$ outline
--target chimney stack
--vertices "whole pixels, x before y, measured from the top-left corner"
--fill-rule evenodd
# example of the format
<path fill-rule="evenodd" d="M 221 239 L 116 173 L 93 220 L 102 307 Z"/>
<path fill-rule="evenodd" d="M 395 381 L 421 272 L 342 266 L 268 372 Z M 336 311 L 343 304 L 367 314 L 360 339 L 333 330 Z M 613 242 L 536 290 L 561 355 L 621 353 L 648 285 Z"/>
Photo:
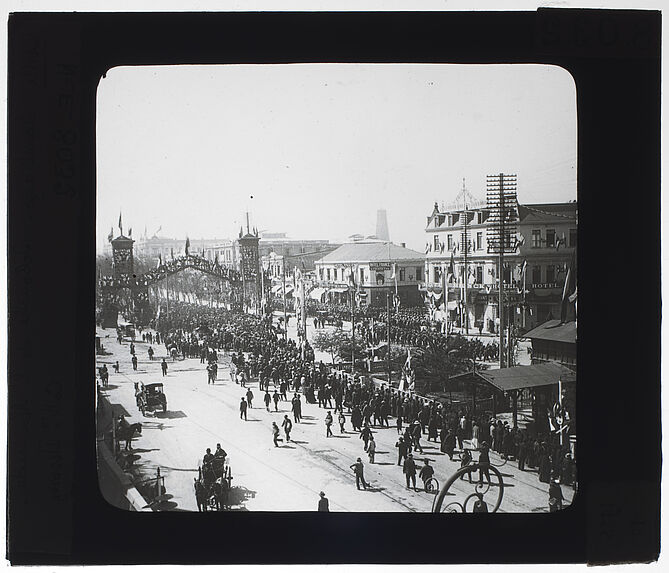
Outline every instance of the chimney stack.
<path fill-rule="evenodd" d="M 384 209 L 379 209 L 377 212 L 376 235 L 377 238 L 383 241 L 390 241 L 386 210 Z"/>

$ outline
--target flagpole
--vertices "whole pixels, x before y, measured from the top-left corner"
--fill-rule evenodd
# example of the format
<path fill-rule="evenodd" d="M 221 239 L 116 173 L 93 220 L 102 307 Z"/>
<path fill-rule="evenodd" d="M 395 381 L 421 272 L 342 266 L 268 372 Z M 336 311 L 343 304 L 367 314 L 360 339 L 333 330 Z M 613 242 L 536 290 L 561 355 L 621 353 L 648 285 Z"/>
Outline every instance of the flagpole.
<path fill-rule="evenodd" d="M 351 369 L 351 374 L 354 375 L 355 371 L 355 314 L 354 307 L 355 285 L 355 279 L 353 267 L 351 264 L 351 278 L 349 286 L 351 305 L 351 313 L 352 335 L 352 345 L 351 356 L 352 360 Z"/>
<path fill-rule="evenodd" d="M 448 335 L 448 294 L 446 276 L 446 271 L 445 260 L 442 266 L 442 296 L 444 308 L 444 318 L 443 325 L 444 323 L 445 334 Z"/>
<path fill-rule="evenodd" d="M 285 256 L 282 256 L 283 272 L 282 271 L 283 295 L 283 303 L 284 325 L 284 340 L 287 340 L 287 312 L 286 307 L 285 272 Z"/>
<path fill-rule="evenodd" d="M 390 338 L 391 334 L 390 315 L 390 304 L 391 292 L 389 287 L 387 294 L 387 351 L 387 359 L 388 381 L 388 385 L 390 389 L 392 387 L 391 382 L 391 358 L 390 354 L 391 346 Z"/>

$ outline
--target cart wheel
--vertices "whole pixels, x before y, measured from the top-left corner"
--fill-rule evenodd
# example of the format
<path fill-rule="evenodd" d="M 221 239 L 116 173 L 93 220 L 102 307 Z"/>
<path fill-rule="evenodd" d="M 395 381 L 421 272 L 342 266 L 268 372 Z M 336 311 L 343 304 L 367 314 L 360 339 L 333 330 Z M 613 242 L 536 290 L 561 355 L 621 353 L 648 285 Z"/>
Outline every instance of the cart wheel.
<path fill-rule="evenodd" d="M 427 493 L 436 493 L 439 489 L 439 485 L 438 481 L 434 478 L 431 478 L 426 484 L 425 489 Z"/>

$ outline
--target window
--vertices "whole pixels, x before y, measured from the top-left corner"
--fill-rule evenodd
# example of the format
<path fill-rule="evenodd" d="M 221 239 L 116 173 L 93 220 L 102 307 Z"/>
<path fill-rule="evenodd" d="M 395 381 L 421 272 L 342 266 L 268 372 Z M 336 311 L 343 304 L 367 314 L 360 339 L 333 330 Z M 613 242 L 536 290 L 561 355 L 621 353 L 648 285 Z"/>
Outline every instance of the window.
<path fill-rule="evenodd" d="M 364 268 L 360 268 L 359 271 L 359 276 L 360 284 L 363 284 L 364 282 Z"/>
<path fill-rule="evenodd" d="M 541 282 L 541 266 L 533 266 L 532 269 L 532 283 L 535 284 L 540 284 Z"/>
<path fill-rule="evenodd" d="M 476 239 L 476 250 L 480 250 L 482 249 L 483 233 L 481 232 L 477 232 Z"/>
<path fill-rule="evenodd" d="M 331 269 L 329 268 L 326 269 L 327 276 L 327 280 L 330 281 L 331 279 Z"/>
<path fill-rule="evenodd" d="M 485 222 L 484 212 L 482 211 L 476 212 L 477 224 L 483 224 L 484 220 Z"/>
<path fill-rule="evenodd" d="M 453 249 L 453 239 L 451 234 L 447 235 L 447 247 L 449 251 L 452 251 Z"/>
<path fill-rule="evenodd" d="M 533 248 L 537 248 L 541 247 L 541 231 L 539 230 L 532 230 L 532 238 L 531 247 Z"/>
<path fill-rule="evenodd" d="M 404 268 L 400 268 L 399 271 L 399 281 L 402 282 L 406 281 L 405 275 L 406 275 L 405 269 Z"/>
<path fill-rule="evenodd" d="M 421 267 L 416 267 L 416 280 L 418 281 L 422 281 L 423 279 L 422 274 L 423 268 Z"/>
<path fill-rule="evenodd" d="M 322 281 L 323 279 L 323 269 L 321 266 L 319 269 L 319 277 Z"/>
<path fill-rule="evenodd" d="M 556 233 L 554 229 L 548 229 L 546 232 L 546 246 L 549 247 L 555 247 L 555 243 Z M 547 282 L 551 282 L 553 281 L 549 281 Z"/>
<path fill-rule="evenodd" d="M 439 236 L 435 234 L 434 237 L 434 243 L 433 248 L 434 246 L 434 251 L 438 251 L 439 249 Z"/>
<path fill-rule="evenodd" d="M 506 284 L 511 284 L 511 269 L 508 267 L 504 269 L 503 274 L 503 282 Z"/>
<path fill-rule="evenodd" d="M 338 279 L 338 271 L 335 267 L 334 272 L 334 281 L 337 281 Z"/>
<path fill-rule="evenodd" d="M 555 281 L 556 268 L 555 265 L 548 265 L 546 271 L 546 282 L 549 283 L 554 283 Z"/>
<path fill-rule="evenodd" d="M 570 229 L 569 232 L 569 247 L 576 247 L 577 245 L 577 230 L 575 229 Z"/>
<path fill-rule="evenodd" d="M 434 277 L 433 282 L 436 283 L 440 282 L 441 278 L 441 276 L 440 267 L 434 266 L 433 269 Z"/>
<path fill-rule="evenodd" d="M 476 269 L 476 277 L 475 282 L 479 284 L 483 284 L 483 267 L 481 266 L 477 266 Z"/>
<path fill-rule="evenodd" d="M 453 225 L 453 217 L 452 215 L 448 215 L 448 227 L 452 227 Z"/>

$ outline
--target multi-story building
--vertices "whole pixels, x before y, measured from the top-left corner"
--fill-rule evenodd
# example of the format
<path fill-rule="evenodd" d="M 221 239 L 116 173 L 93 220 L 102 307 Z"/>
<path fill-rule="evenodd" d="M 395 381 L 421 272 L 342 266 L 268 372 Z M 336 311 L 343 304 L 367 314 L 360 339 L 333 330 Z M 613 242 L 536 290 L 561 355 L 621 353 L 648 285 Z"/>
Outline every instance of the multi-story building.
<path fill-rule="evenodd" d="M 491 252 L 489 242 L 492 237 L 491 213 L 485 202 L 477 201 L 470 197 L 467 203 L 440 208 L 436 202 L 424 229 L 428 237 L 425 249 L 425 280 L 420 288 L 436 308 L 442 308 L 444 286 L 448 294 L 447 307 L 448 319 L 457 325 L 494 333 L 499 322 L 498 255 Z M 511 219 L 516 228 L 516 235 L 507 237 L 511 252 L 504 255 L 503 281 L 507 295 L 507 315 L 516 327 L 529 329 L 551 318 L 560 317 L 560 307 L 567 268 L 572 261 L 577 239 L 576 226 L 577 203 L 565 203 L 513 205 Z M 465 225 L 467 230 L 467 246 L 464 239 Z"/>
<path fill-rule="evenodd" d="M 413 306 L 422 304 L 422 298 L 419 293 L 418 286 L 424 279 L 424 255 L 401 245 L 376 240 L 367 242 L 359 241 L 345 244 L 315 262 L 316 274 L 315 281 L 316 287 L 311 294 L 312 298 L 337 304 L 346 304 L 349 300 L 349 288 L 352 283 L 351 277 L 352 273 L 361 305 L 386 306 L 388 293 L 398 294 L 402 306 Z"/>
<path fill-rule="evenodd" d="M 269 269 L 271 278 L 278 278 L 282 276 L 284 265 L 286 274 L 292 276 L 296 268 L 304 272 L 314 271 L 316 261 L 341 245 L 332 243 L 327 240 L 317 239 L 294 239 L 287 237 L 285 233 L 272 233 L 264 232 L 261 236 L 259 245 L 260 257 L 264 268 Z"/>

